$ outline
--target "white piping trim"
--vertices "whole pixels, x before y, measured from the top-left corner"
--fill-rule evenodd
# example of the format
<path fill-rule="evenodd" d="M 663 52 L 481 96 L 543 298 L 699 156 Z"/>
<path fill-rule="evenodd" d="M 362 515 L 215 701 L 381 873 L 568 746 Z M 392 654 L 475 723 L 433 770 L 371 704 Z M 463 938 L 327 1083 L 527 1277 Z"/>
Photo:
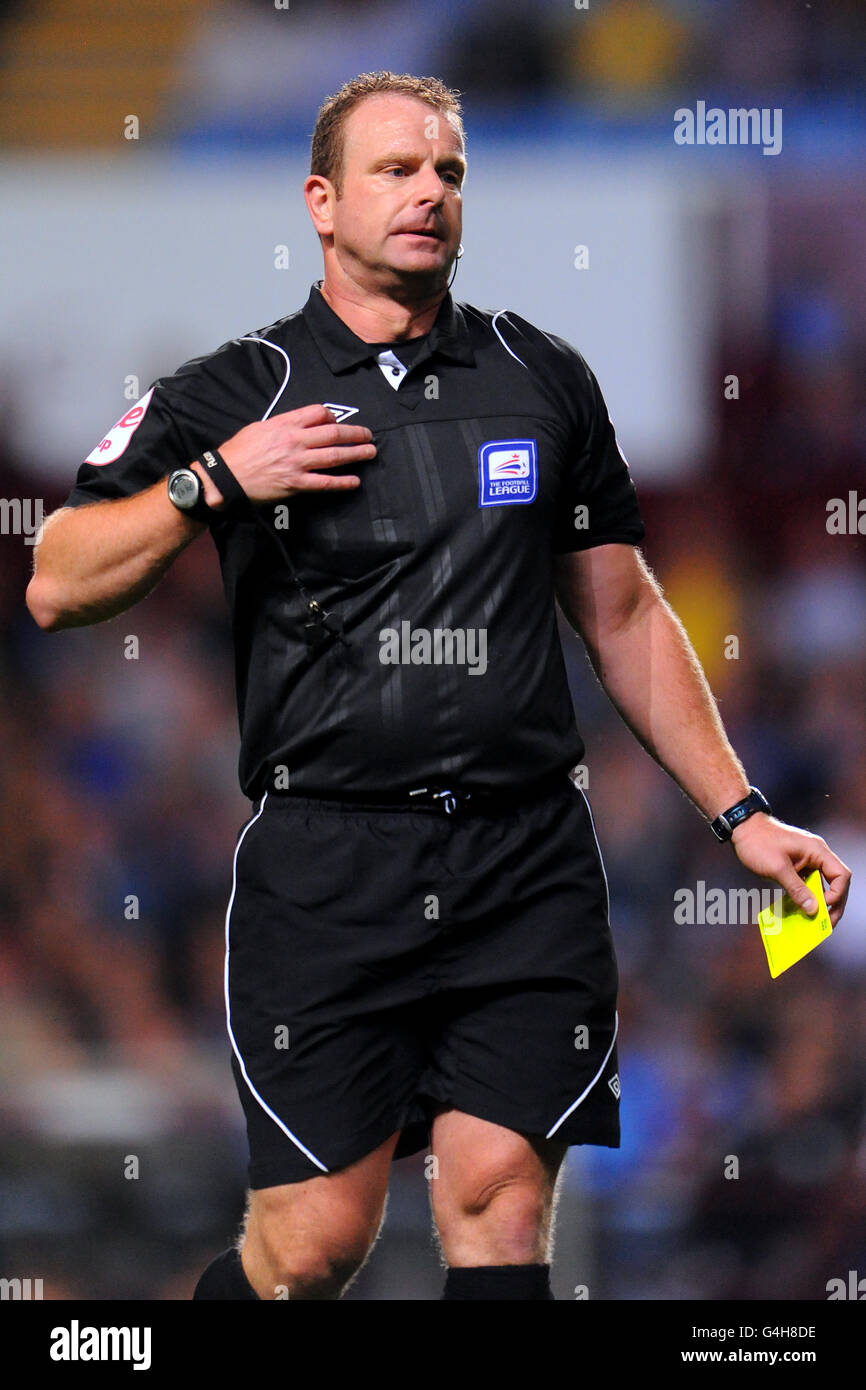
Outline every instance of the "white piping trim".
<path fill-rule="evenodd" d="M 606 915 L 608 919 L 608 926 L 610 926 L 610 898 L 609 885 L 602 854 L 597 834 L 591 806 L 583 788 L 578 786 L 576 789 L 580 791 L 586 805 L 589 815 L 592 829 L 606 890 Z"/>
<path fill-rule="evenodd" d="M 224 979 L 227 1031 L 235 1055 L 237 1059 L 243 1076 L 251 1093 L 262 1108 L 292 1142 L 324 1173 L 330 1171 L 304 1145 L 288 1128 L 263 1099 L 251 1082 L 231 1027 L 229 988 L 230 918 L 237 887 L 237 861 L 240 848 L 248 831 L 262 814 L 268 795 L 266 790 L 258 811 L 245 826 L 235 850 L 233 862 L 231 893 L 226 913 L 225 932 L 226 945 Z"/>
<path fill-rule="evenodd" d="M 244 335 L 237 341 L 249 341 L 268 346 L 282 355 L 286 363 L 286 373 L 281 387 L 261 418 L 263 420 L 267 419 L 270 415 L 289 382 L 291 371 L 290 359 L 284 349 L 264 338 L 253 335 Z"/>
<path fill-rule="evenodd" d="M 615 1011 L 615 1025 L 613 1037 L 607 1053 L 596 1075 L 582 1093 L 556 1122 L 546 1137 L 550 1137 L 564 1120 L 576 1109 L 599 1079 L 611 1054 L 618 1032 L 618 1012 Z M 606 890 L 606 916 L 610 927 L 610 900 L 609 885 L 591 807 L 588 799 L 583 788 L 573 784 L 583 797 L 589 816 Z"/>
<path fill-rule="evenodd" d="M 499 310 L 493 316 L 491 323 L 492 328 L 499 338 L 506 351 L 528 370 L 527 366 L 508 345 L 496 326 L 496 319 L 503 313 L 508 312 L 504 310 Z"/>
<path fill-rule="evenodd" d="M 596 1074 L 581 1094 L 565 1111 L 554 1124 L 545 1137 L 550 1138 L 564 1121 L 582 1102 L 601 1076 L 613 1049 L 618 1031 L 618 1012 L 615 1012 L 615 1026 L 612 1040 L 607 1052 Z"/>

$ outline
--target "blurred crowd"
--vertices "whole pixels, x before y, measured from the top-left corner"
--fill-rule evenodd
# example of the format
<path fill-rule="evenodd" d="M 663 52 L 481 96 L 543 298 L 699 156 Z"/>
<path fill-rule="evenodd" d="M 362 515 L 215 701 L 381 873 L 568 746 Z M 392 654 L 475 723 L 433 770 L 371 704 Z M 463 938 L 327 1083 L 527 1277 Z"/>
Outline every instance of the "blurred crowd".
<path fill-rule="evenodd" d="M 699 98 L 724 103 L 797 107 L 810 102 L 843 110 L 862 97 L 862 58 L 866 36 L 866 12 L 860 0 L 801 0 L 495 0 L 208 0 L 165 0 L 146 6 L 123 0 L 96 7 L 90 0 L 0 0 L 0 142 L 12 148 L 91 146 L 117 152 L 117 132 L 131 111 L 139 117 L 145 141 L 199 145 L 219 150 L 226 142 L 261 145 L 309 134 L 321 99 L 358 72 L 377 69 L 435 74 L 462 91 L 472 128 L 516 116 L 522 126 L 557 112 L 620 128 Z"/>
<path fill-rule="evenodd" d="M 784 0 L 614 0 L 573 5 L 567 0 L 442 0 L 433 5 L 421 0 L 294 0 L 290 9 L 276 9 L 270 0 L 224 0 L 202 15 L 179 57 L 176 84 L 164 118 L 174 133 L 248 127 L 261 135 L 278 132 L 283 122 L 308 121 L 323 97 L 356 72 L 388 66 L 394 71 L 433 72 L 465 93 L 474 118 L 488 108 L 521 110 L 528 103 L 581 102 L 621 117 L 640 113 L 688 92 L 761 104 L 780 97 L 852 95 L 862 87 L 862 56 L 866 42 L 866 12 L 857 0 L 841 0 L 833 5 L 791 4 Z"/>

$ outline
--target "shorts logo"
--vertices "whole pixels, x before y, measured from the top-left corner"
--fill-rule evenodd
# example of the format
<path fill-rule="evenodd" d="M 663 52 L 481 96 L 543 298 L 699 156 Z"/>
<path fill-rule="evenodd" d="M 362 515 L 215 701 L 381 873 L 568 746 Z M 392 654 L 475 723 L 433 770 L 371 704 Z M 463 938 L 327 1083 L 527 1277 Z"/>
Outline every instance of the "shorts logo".
<path fill-rule="evenodd" d="M 494 440 L 480 446 L 478 455 L 479 475 L 479 503 L 480 507 L 515 503 L 530 503 L 536 498 L 538 477 L 537 460 L 537 444 L 535 439 Z"/>
<path fill-rule="evenodd" d="M 84 462 L 94 465 L 100 466 L 113 462 L 124 453 L 136 429 L 143 419 L 155 388 L 151 387 L 149 391 L 116 423 L 105 438 L 88 455 Z"/>
<path fill-rule="evenodd" d="M 615 1097 L 619 1100 L 621 1092 L 620 1083 L 618 1073 L 615 1073 L 613 1077 L 608 1080 L 608 1085 Z"/>

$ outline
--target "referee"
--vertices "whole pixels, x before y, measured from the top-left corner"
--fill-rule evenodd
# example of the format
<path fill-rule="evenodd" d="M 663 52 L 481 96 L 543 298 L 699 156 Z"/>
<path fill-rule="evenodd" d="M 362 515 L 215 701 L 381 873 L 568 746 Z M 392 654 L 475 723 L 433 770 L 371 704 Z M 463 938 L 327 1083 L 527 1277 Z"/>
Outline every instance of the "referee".
<path fill-rule="evenodd" d="M 324 103 L 316 120 L 305 200 L 323 251 L 324 274 L 301 309 L 160 377 L 89 455 L 65 504 L 46 522 L 26 600 L 37 625 L 49 631 L 107 620 L 144 597 L 186 546 L 209 528 L 219 554 L 233 628 L 241 741 L 239 778 L 252 810 L 237 839 L 226 923 L 225 997 L 232 1066 L 249 1133 L 249 1200 L 242 1239 L 202 1273 L 195 1299 L 338 1299 L 364 1263 L 382 1223 L 392 1159 L 429 1149 L 431 1209 L 445 1267 L 444 1299 L 549 1300 L 556 1181 L 569 1144 L 620 1145 L 616 970 L 604 871 L 587 800 L 569 774 L 582 758 L 557 630 L 556 602 L 584 641 L 599 678 L 627 724 L 749 868 L 812 905 L 799 873 L 820 867 L 834 925 L 843 913 L 850 873 L 820 838 L 776 820 L 729 745 L 695 653 L 639 553 L 644 531 L 635 491 L 594 375 L 574 347 L 508 311 L 455 304 L 447 287 L 460 253 L 464 139 L 458 96 L 437 80 L 380 72 L 357 77 Z"/>

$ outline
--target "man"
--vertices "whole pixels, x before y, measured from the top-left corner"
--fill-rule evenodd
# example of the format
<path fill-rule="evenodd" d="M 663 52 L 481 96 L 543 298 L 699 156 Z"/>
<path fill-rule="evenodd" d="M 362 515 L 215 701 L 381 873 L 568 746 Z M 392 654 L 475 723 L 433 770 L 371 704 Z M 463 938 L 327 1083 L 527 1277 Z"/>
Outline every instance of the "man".
<path fill-rule="evenodd" d="M 696 657 L 637 549 L 644 533 L 633 487 L 595 378 L 575 348 L 514 315 L 454 304 L 447 287 L 460 250 L 464 141 L 458 98 L 437 81 L 379 73 L 358 77 L 325 103 L 317 121 L 304 197 L 324 254 L 324 278 L 302 310 L 161 378 L 91 454 L 65 507 L 47 521 L 26 600 L 46 631 L 108 619 L 140 599 L 207 524 L 219 550 L 237 650 L 241 782 L 253 811 L 238 837 L 226 926 L 226 1006 L 233 1067 L 250 1139 L 250 1196 L 243 1241 L 211 1264 L 196 1288 L 197 1299 L 338 1299 L 366 1259 L 382 1223 L 391 1159 L 429 1146 L 431 1201 L 451 1299 L 549 1299 L 555 1183 L 569 1144 L 619 1145 L 616 974 L 604 873 L 586 799 L 567 775 L 582 758 L 555 623 L 555 598 L 583 639 L 601 681 L 636 736 L 710 820 L 746 866 L 811 905 L 799 873 L 820 867 L 834 924 L 844 909 L 850 873 L 820 838 L 774 820 L 731 749 Z"/>

